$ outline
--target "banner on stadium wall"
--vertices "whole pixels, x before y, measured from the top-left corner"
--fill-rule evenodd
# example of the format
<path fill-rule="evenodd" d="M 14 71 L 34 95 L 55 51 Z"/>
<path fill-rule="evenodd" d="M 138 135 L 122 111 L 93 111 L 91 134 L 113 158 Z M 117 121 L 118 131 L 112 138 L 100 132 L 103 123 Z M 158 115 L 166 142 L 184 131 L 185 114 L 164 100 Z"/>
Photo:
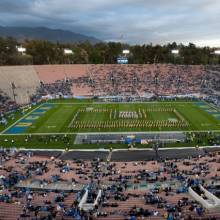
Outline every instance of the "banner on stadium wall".
<path fill-rule="evenodd" d="M 198 98 L 202 97 L 201 94 L 197 93 L 192 93 L 194 94 L 190 94 L 178 95 L 162 95 L 158 97 L 166 99 L 167 97 L 167 99 L 178 98 Z"/>
<path fill-rule="evenodd" d="M 130 138 L 126 138 L 125 140 L 125 144 L 131 144 L 133 141 L 134 140 Z"/>
<path fill-rule="evenodd" d="M 143 140 L 142 138 L 140 143 L 143 145 L 150 143 L 147 141 L 149 140 L 144 139 Z"/>
<path fill-rule="evenodd" d="M 127 137 L 125 140 L 125 144 L 130 144 L 135 143 L 144 145 L 149 144 L 149 140 L 145 139 L 136 138 L 138 139 L 133 138 L 129 137 L 131 138 Z"/>
<path fill-rule="evenodd" d="M 54 98 L 52 97 L 54 96 L 48 95 L 40 97 L 44 100 L 48 100 L 49 98 L 49 100 Z"/>
<path fill-rule="evenodd" d="M 74 96 L 75 99 L 90 99 L 94 97 L 88 96 Z"/>

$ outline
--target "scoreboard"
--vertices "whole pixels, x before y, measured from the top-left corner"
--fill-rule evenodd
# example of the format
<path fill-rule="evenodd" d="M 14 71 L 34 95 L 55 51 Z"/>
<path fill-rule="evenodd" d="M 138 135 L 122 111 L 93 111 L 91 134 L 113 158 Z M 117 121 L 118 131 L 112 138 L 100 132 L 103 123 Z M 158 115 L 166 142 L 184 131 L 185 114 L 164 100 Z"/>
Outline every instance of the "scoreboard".
<path fill-rule="evenodd" d="M 126 57 L 118 57 L 117 59 L 117 63 L 120 64 L 128 64 L 128 58 Z"/>

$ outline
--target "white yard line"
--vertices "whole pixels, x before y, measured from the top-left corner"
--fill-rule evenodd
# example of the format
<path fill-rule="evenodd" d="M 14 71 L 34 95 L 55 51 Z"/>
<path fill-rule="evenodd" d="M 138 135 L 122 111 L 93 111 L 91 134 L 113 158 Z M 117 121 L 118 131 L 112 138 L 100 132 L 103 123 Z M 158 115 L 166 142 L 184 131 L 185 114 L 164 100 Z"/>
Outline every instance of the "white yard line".
<path fill-rule="evenodd" d="M 25 118 L 33 112 L 38 109 L 43 105 L 45 104 L 43 102 L 41 105 L 35 108 L 23 116 L 15 122 L 0 133 L 2 135 L 8 130 L 14 126 L 23 119 Z"/>
<path fill-rule="evenodd" d="M 216 106 L 213 104 L 209 103 L 205 101 L 203 102 L 208 105 L 210 107 L 218 111 L 219 114 L 220 110 L 217 106 Z"/>
<path fill-rule="evenodd" d="M 70 123 L 69 122 L 68 128 L 71 128 L 73 124 L 73 123 L 78 115 L 79 114 L 79 110 L 78 109 L 74 116 Z"/>

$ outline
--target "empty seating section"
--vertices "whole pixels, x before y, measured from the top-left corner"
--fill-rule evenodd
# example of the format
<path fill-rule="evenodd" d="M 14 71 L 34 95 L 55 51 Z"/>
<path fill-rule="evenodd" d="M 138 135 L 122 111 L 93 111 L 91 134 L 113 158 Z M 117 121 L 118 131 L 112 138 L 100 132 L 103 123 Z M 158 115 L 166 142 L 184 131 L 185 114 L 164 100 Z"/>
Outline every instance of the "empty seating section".
<path fill-rule="evenodd" d="M 69 92 L 69 95 L 80 96 L 88 96 L 92 95 L 89 86 L 84 83 L 79 83 L 86 81 L 83 79 L 86 75 L 86 73 L 88 66 L 89 65 L 44 65 L 42 66 L 36 66 L 34 67 L 38 75 L 40 80 L 45 84 L 54 84 L 58 83 L 62 80 L 68 80 L 71 85 L 74 81 L 74 86 L 71 86 L 71 89 Z"/>
<path fill-rule="evenodd" d="M 13 91 L 12 87 L 14 87 L 15 97 L 16 102 L 20 104 L 29 103 L 30 101 L 30 96 L 31 96 L 36 93 L 36 89 L 39 85 L 39 79 L 33 67 L 31 66 L 10 66 L 6 67 L 4 66 L 0 67 L 0 87 L 13 101 L 14 99 Z"/>
<path fill-rule="evenodd" d="M 76 79 L 80 77 L 85 75 L 87 67 L 87 65 L 79 65 L 75 64 L 77 65 L 38 65 L 34 66 L 34 68 L 39 77 L 40 80 L 44 83 L 53 83 L 57 81 L 57 80 L 70 79 Z"/>

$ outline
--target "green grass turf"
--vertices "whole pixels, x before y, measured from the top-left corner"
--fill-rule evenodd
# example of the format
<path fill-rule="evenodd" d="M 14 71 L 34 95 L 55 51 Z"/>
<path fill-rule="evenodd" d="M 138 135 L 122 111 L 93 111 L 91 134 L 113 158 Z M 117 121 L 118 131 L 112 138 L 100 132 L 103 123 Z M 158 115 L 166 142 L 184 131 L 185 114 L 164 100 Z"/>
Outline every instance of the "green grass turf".
<path fill-rule="evenodd" d="M 27 134 L 8 135 L 0 135 L 0 146 L 7 147 L 28 148 L 63 149 L 68 148 L 72 149 L 115 148 L 127 148 L 127 145 L 121 144 L 95 144 L 77 145 L 73 144 L 75 139 L 75 134 L 68 134 L 68 143 L 63 139 L 64 135 L 60 133 L 96 132 L 145 131 L 220 131 L 220 120 L 207 112 L 205 108 L 198 107 L 195 102 L 188 102 L 182 101 L 174 102 L 165 102 L 133 103 L 95 103 L 94 100 L 85 100 L 79 101 L 72 99 L 74 100 L 58 100 L 48 102 L 54 104 L 53 108 L 49 110 L 34 123 L 26 132 L 28 134 L 32 134 L 30 141 L 25 141 Z M 80 112 L 76 119 L 77 121 L 84 122 L 90 122 L 94 124 L 98 122 L 110 121 L 111 120 L 117 122 L 122 120 L 132 124 L 132 119 L 120 119 L 118 113 L 114 119 L 114 111 L 131 111 L 146 110 L 147 118 L 139 118 L 140 121 L 148 120 L 152 121 L 159 120 L 166 120 L 173 119 L 180 120 L 180 117 L 189 123 L 189 127 L 184 128 L 176 127 L 171 128 L 167 127 L 160 128 L 156 127 L 146 128 L 127 128 L 129 127 L 119 128 L 104 129 L 96 128 L 70 128 L 69 126 L 75 115 L 79 111 L 87 108 L 99 109 L 101 112 Z M 184 145 L 184 147 L 195 146 L 199 144 L 196 140 L 185 143 L 173 143 L 165 144 L 165 147 L 180 147 Z M 23 116 L 20 112 L 14 113 L 14 119 L 9 121 L 8 127 L 18 120 Z M 171 111 L 162 112 L 154 111 L 149 111 L 149 109 L 167 109 L 169 108 L 175 108 L 178 113 L 178 115 Z M 202 142 L 199 143 L 200 146 L 209 145 L 207 138 L 202 138 Z M 147 148 L 153 146 L 149 145 L 137 145 L 136 148 Z M 39 106 L 39 104 L 26 112 L 28 114 L 30 111 Z M 216 106 L 209 106 L 207 107 L 214 110 Z M 5 128 L 0 125 L 0 131 L 2 132 Z M 51 138 L 56 133 L 58 138 Z M 51 133 L 50 138 L 46 133 Z M 42 135 L 35 135 L 38 133 L 42 133 Z M 111 119 L 110 117 L 110 113 L 112 110 Z"/>
<path fill-rule="evenodd" d="M 61 102 L 54 103 L 54 107 L 50 110 L 44 115 L 40 118 L 28 129 L 26 133 L 45 133 L 88 132 L 99 132 L 142 131 L 187 131 L 220 130 L 220 121 L 212 115 L 208 113 L 194 103 L 192 102 L 175 102 L 167 103 L 169 102 L 147 103 L 125 103 L 103 104 L 87 103 L 85 102 L 81 104 L 79 103 L 71 103 Z M 109 111 L 103 112 L 80 112 L 76 120 L 83 123 L 89 122 L 92 124 L 96 124 L 97 122 L 101 122 L 110 121 L 110 112 L 112 109 L 112 116 L 111 121 L 124 121 L 132 124 L 133 119 L 125 119 L 113 118 L 114 113 L 115 109 L 117 112 L 122 111 L 134 111 L 138 112 L 139 109 L 143 110 L 154 109 L 158 110 L 159 109 L 175 108 L 180 115 L 189 123 L 189 127 L 166 127 L 132 128 L 125 127 L 117 128 L 70 128 L 69 126 L 74 117 L 78 110 L 87 108 L 91 107 L 95 109 L 106 109 Z M 177 115 L 172 112 L 159 112 L 155 111 L 151 112 L 147 111 L 147 117 L 145 120 L 143 117 L 138 120 L 142 121 L 147 120 L 153 121 L 160 120 L 179 119 Z"/>
<path fill-rule="evenodd" d="M 54 107 L 48 111 L 29 127 L 25 133 L 30 133 L 34 134 L 41 133 L 45 134 L 48 133 L 66 133 L 89 132 L 119 132 L 121 131 L 126 132 L 133 131 L 184 131 L 220 131 L 220 120 L 216 118 L 198 106 L 193 102 L 160 102 L 138 103 L 110 103 L 108 104 L 92 103 L 92 100 L 79 102 L 69 100 L 69 103 L 65 100 L 58 100 L 54 102 Z M 85 108 L 91 108 L 100 110 L 100 112 L 89 112 L 85 111 L 79 113 L 75 120 L 81 123 L 85 123 L 96 124 L 100 122 L 112 121 L 117 123 L 120 121 L 126 122 L 131 125 L 134 119 L 120 119 L 118 113 L 121 111 L 135 111 L 144 110 L 146 113 L 146 119 L 143 115 L 138 119 L 140 122 L 149 121 L 166 121 L 172 119 L 180 120 L 181 118 L 188 122 L 189 126 L 187 127 L 155 127 L 157 126 L 141 128 L 124 126 L 118 128 L 83 128 L 69 127 L 74 117 L 78 111 L 87 109 Z M 15 114 L 15 119 L 9 121 L 9 126 L 22 116 L 19 112 Z M 175 108 L 178 114 L 178 115 L 171 111 L 162 112 L 156 111 L 160 109 L 173 109 Z M 114 111 L 117 111 L 116 117 L 114 117 Z M 1 131 L 5 128 L 0 127 Z M 111 116 L 110 118 L 110 113 L 112 110 Z M 149 111 L 153 109 L 154 111 Z"/>

